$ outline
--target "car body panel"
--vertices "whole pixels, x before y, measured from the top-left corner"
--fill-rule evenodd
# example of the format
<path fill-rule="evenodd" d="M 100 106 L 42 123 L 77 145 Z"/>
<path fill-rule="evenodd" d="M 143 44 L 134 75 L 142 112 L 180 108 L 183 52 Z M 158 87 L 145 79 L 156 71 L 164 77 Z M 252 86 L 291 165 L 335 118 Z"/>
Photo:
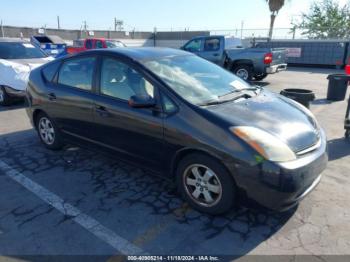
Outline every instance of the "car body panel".
<path fill-rule="evenodd" d="M 264 90 L 242 101 L 235 101 L 213 106 L 198 106 L 190 103 L 181 97 L 152 72 L 142 66 L 141 61 L 177 56 L 192 56 L 186 52 L 179 50 L 151 48 L 125 48 L 116 50 L 96 50 L 73 56 L 74 57 L 86 56 L 111 57 L 124 61 L 132 66 L 154 85 L 157 91 L 156 108 L 132 108 L 125 102 L 99 94 L 99 62 L 96 71 L 93 92 L 89 92 L 89 103 L 85 100 L 87 96 L 68 88 L 61 94 L 56 91 L 59 100 L 62 96 L 62 108 L 56 107 L 56 113 L 52 111 L 57 101 L 51 102 L 47 96 L 55 87 L 44 81 L 41 72 L 42 68 L 35 69 L 31 74 L 28 89 L 29 106 L 27 112 L 33 123 L 36 110 L 42 110 L 59 122 L 61 117 L 68 122 L 67 126 L 72 126 L 72 130 L 64 133 L 70 140 L 85 144 L 100 146 L 111 152 L 117 157 L 153 170 L 168 178 L 173 178 L 180 159 L 188 153 L 198 152 L 211 156 L 221 162 L 231 175 L 240 193 L 267 207 L 279 210 L 294 205 L 317 185 L 321 172 L 326 168 L 327 158 L 326 138 L 323 131 L 310 119 L 311 115 L 288 100 Z M 257 152 L 245 142 L 230 131 L 230 126 L 246 125 L 255 126 L 272 134 L 284 141 L 296 151 L 311 145 L 318 135 L 321 142 L 317 148 L 302 155 L 297 155 L 296 160 L 288 162 L 273 162 L 262 158 L 256 159 Z M 166 112 L 160 102 L 164 96 L 172 100 L 177 109 L 173 112 Z M 290 131 L 288 125 L 289 121 L 293 124 L 303 123 L 308 129 Z M 88 134 L 76 135 L 78 126 L 83 127 Z M 83 111 L 79 105 L 79 101 L 89 105 Z M 95 110 L 103 106 L 107 112 Z M 89 124 L 81 124 L 82 119 Z M 90 113 L 92 118 L 86 121 Z M 63 61 L 72 57 L 57 60 Z M 87 114 L 82 117 L 82 111 Z"/>

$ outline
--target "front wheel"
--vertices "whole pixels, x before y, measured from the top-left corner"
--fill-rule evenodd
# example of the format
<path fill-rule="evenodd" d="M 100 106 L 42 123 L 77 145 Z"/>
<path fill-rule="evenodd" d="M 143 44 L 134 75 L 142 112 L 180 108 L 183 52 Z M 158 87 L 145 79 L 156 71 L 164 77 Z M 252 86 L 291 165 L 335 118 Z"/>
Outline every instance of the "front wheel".
<path fill-rule="evenodd" d="M 0 105 L 5 106 L 10 105 L 12 102 L 11 98 L 10 98 L 5 89 L 3 86 L 0 86 Z"/>
<path fill-rule="evenodd" d="M 252 74 L 252 70 L 251 66 L 242 64 L 240 65 L 236 65 L 233 69 L 233 73 L 235 74 L 242 79 L 246 81 L 251 81 L 253 76 Z"/>
<path fill-rule="evenodd" d="M 227 212 L 231 209 L 235 202 L 236 188 L 233 180 L 231 176 L 220 162 L 213 158 L 202 154 L 191 154 L 183 159 L 179 164 L 177 171 L 177 185 L 180 193 L 185 200 L 194 208 L 202 212 L 213 214 L 219 214 Z"/>
<path fill-rule="evenodd" d="M 42 113 L 41 112 L 37 118 L 36 123 L 36 125 L 38 134 L 40 139 L 44 145 L 48 148 L 52 150 L 57 150 L 62 148 L 63 146 L 63 141 L 61 137 L 60 132 L 58 128 L 55 124 L 46 114 Z"/>

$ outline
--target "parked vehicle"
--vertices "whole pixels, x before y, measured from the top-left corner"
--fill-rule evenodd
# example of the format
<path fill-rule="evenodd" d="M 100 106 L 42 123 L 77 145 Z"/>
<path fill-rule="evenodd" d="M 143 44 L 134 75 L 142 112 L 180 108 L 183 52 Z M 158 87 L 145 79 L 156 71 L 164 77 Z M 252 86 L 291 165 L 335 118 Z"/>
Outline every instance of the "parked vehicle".
<path fill-rule="evenodd" d="M 40 35 L 36 36 L 32 36 L 30 39 L 31 43 L 37 47 L 43 50 L 47 55 L 52 56 L 56 56 L 65 50 L 65 49 L 67 45 L 59 36 L 51 35 Z"/>
<path fill-rule="evenodd" d="M 73 46 L 69 46 L 66 50 L 68 54 L 71 54 L 89 50 L 92 49 L 110 48 L 114 48 L 127 47 L 121 41 L 109 39 L 99 38 L 89 38 L 85 39 L 82 39 L 74 41 Z"/>
<path fill-rule="evenodd" d="M 156 48 L 123 48 L 88 51 L 63 59 L 59 59 L 33 71 L 28 86 L 28 114 L 43 144 L 50 149 L 60 149 L 65 141 L 97 147 L 112 151 L 114 156 L 142 165 L 171 179 L 175 179 L 182 196 L 195 208 L 201 211 L 216 214 L 228 211 L 236 201 L 238 195 L 244 195 L 269 208 L 283 210 L 295 205 L 317 185 L 327 164 L 326 137 L 311 112 L 297 102 L 259 87 L 252 86 L 226 70 L 197 56 L 180 50 Z"/>
<path fill-rule="evenodd" d="M 10 105 L 13 101 L 24 98 L 29 74 L 32 69 L 52 60 L 53 59 L 48 57 L 45 53 L 30 43 L 19 39 L 7 38 L 0 38 L 0 105 Z"/>
<path fill-rule="evenodd" d="M 267 75 L 283 71 L 287 69 L 286 56 L 286 51 L 281 48 L 277 49 L 269 48 L 243 48 L 240 40 L 222 36 L 203 36 L 199 37 L 196 37 L 186 43 L 181 49 L 195 54 L 219 65 L 234 73 L 245 80 L 253 80 L 260 81 L 267 77 Z"/>

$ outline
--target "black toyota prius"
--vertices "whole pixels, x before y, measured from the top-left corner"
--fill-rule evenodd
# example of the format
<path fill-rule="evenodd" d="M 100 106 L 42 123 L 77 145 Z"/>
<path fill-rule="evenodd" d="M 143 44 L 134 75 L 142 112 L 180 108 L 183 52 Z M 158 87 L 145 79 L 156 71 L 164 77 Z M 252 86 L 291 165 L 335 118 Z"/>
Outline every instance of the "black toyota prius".
<path fill-rule="evenodd" d="M 200 211 L 217 214 L 229 211 L 240 196 L 248 197 L 263 206 L 276 210 L 285 210 L 295 205 L 319 184 L 328 160 L 325 134 L 310 111 L 298 103 L 262 88 L 250 85 L 226 70 L 201 58 L 183 51 L 164 48 L 124 48 L 112 50 L 95 50 L 56 60 L 32 71 L 27 88 L 27 97 L 29 105 L 27 112 L 43 144 L 50 149 L 58 150 L 67 142 L 88 145 L 109 151 L 114 156 L 152 170 L 156 173 L 174 180 L 183 198 Z"/>

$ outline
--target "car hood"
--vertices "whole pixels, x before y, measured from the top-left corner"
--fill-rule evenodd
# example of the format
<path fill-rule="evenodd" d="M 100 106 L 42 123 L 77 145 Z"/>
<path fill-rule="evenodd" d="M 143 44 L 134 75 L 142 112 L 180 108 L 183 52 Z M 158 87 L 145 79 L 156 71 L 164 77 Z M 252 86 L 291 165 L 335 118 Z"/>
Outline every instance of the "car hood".
<path fill-rule="evenodd" d="M 262 90 L 259 95 L 246 99 L 221 104 L 213 106 L 207 107 L 208 110 L 226 121 L 233 126 L 252 126 L 263 130 L 275 136 L 285 143 L 295 152 L 301 151 L 317 143 L 319 139 L 319 129 L 316 121 L 310 111 L 292 100 L 265 90 Z"/>
<path fill-rule="evenodd" d="M 7 61 L 14 63 L 12 64 L 24 65 L 30 67 L 27 69 L 31 70 L 35 69 L 35 68 L 40 66 L 53 60 L 55 59 L 51 57 L 44 57 L 46 58 L 42 58 L 24 59 L 8 59 Z"/>

